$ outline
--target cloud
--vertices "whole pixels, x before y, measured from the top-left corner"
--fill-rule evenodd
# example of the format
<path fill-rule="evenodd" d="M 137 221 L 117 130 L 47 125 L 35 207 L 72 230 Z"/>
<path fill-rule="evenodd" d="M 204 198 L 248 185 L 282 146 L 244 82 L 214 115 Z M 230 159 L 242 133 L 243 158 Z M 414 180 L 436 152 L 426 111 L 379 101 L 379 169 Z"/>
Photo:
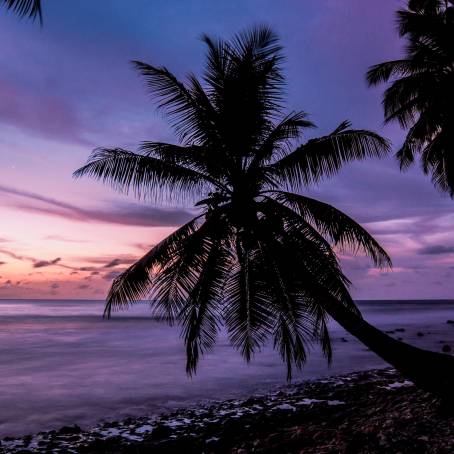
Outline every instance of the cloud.
<path fill-rule="evenodd" d="M 0 266 L 6 264 L 6 262 L 2 261 L 0 261 Z"/>
<path fill-rule="evenodd" d="M 188 210 L 180 209 L 152 208 L 148 206 L 131 203 L 131 204 L 122 203 L 113 205 L 107 209 L 103 210 L 97 209 L 86 209 L 48 197 L 35 193 L 0 185 L 0 193 L 12 197 L 13 201 L 7 200 L 15 207 L 22 210 L 43 215 L 54 216 L 77 221 L 90 222 L 96 222 L 135 226 L 162 227 L 172 227 L 186 222 L 193 216 Z"/>
<path fill-rule="evenodd" d="M 449 254 L 454 253 L 454 246 L 437 245 L 433 245 L 431 246 L 427 246 L 423 248 L 421 248 L 418 252 L 418 254 L 425 255 L 436 255 Z"/>
<path fill-rule="evenodd" d="M 34 260 L 30 257 L 27 257 L 19 255 L 7 249 L 0 248 L 0 254 L 6 255 L 14 259 L 19 260 Z"/>
<path fill-rule="evenodd" d="M 105 274 L 103 277 L 104 280 L 109 280 L 109 281 L 114 279 L 120 275 L 122 273 L 118 271 L 112 271 L 110 272 Z"/>
<path fill-rule="evenodd" d="M 35 268 L 39 268 L 46 267 L 58 264 L 61 260 L 61 258 L 56 258 L 56 259 L 49 261 L 45 260 L 41 260 L 34 263 L 33 266 Z"/>
<path fill-rule="evenodd" d="M 61 258 L 57 258 L 52 260 L 48 260 L 38 259 L 33 257 L 22 255 L 17 254 L 7 249 L 0 248 L 0 254 L 6 255 L 16 260 L 23 261 L 29 261 L 33 263 L 33 268 L 41 268 L 59 264 L 61 266 L 68 268 L 67 266 L 60 264 Z M 4 264 L 6 262 L 1 262 L 0 264 Z"/>
<path fill-rule="evenodd" d="M 80 262 L 88 264 L 76 269 L 80 271 L 91 272 L 94 276 L 94 273 L 98 272 L 102 272 L 106 269 L 113 268 L 121 264 L 124 265 L 129 265 L 137 261 L 138 257 L 133 255 L 127 254 L 120 254 L 117 256 L 113 255 L 92 257 L 88 256 L 82 256 L 73 258 Z M 87 265 L 92 264 L 94 265 Z"/>
<path fill-rule="evenodd" d="M 122 260 L 118 258 L 116 258 L 112 260 L 103 266 L 105 267 L 103 268 L 112 268 L 117 266 L 121 264 L 122 262 Z"/>
<path fill-rule="evenodd" d="M 88 240 L 84 240 L 74 239 L 60 235 L 49 235 L 44 238 L 46 240 L 50 240 L 63 242 L 74 243 L 89 243 L 89 241 Z"/>

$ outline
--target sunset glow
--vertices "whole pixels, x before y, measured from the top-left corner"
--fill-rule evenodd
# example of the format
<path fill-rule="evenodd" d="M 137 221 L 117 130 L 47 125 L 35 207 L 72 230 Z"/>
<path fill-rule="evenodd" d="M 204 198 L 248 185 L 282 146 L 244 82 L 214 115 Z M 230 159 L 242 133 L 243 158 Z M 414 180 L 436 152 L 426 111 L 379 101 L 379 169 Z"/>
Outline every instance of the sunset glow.
<path fill-rule="evenodd" d="M 89 179 L 74 180 L 71 173 L 85 162 L 91 150 L 98 146 L 119 146 L 133 149 L 141 140 L 176 141 L 169 128 L 151 103 L 141 80 L 128 62 L 136 58 L 170 69 L 179 75 L 202 68 L 204 48 L 198 39 L 202 33 L 228 36 L 253 22 L 269 23 L 281 36 L 288 58 L 286 65 L 289 85 L 288 110 L 305 109 L 319 128 L 313 134 L 326 133 L 347 117 L 356 128 L 373 129 L 391 139 L 396 149 L 404 136 L 397 126 L 383 127 L 380 90 L 367 88 L 364 75 L 369 65 L 400 54 L 401 45 L 393 28 L 393 15 L 399 1 L 367 2 L 359 0 L 291 1 L 282 9 L 278 2 L 257 0 L 223 2 L 188 2 L 138 1 L 126 9 L 123 2 L 79 0 L 70 15 L 62 1 L 45 2 L 45 28 L 3 13 L 0 17 L 0 94 L 0 298 L 104 298 L 112 278 L 190 216 L 191 207 L 159 206 L 135 199 Z M 349 165 L 339 176 L 323 183 L 311 194 L 338 207 L 363 224 L 384 245 L 395 263 L 392 273 L 374 269 L 367 258 L 345 255 L 342 260 L 356 298 L 451 298 L 454 287 L 453 201 L 437 192 L 418 168 L 402 175 L 393 157 L 386 160 Z"/>

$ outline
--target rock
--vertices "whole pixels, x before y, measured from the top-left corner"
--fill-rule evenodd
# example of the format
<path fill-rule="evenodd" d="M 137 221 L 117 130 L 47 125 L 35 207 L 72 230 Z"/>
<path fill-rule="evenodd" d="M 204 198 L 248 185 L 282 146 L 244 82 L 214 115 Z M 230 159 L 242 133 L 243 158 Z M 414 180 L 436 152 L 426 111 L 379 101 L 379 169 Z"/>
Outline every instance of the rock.
<path fill-rule="evenodd" d="M 172 429 L 166 425 L 162 424 L 159 424 L 154 428 L 149 437 L 150 439 L 155 440 L 161 440 L 169 437 L 172 433 Z"/>
<path fill-rule="evenodd" d="M 419 337 L 423 337 L 424 335 L 425 334 L 421 332 L 417 332 L 417 336 Z"/>
<path fill-rule="evenodd" d="M 446 323 L 449 324 L 454 324 L 454 320 L 447 320 Z"/>
<path fill-rule="evenodd" d="M 81 428 L 77 425 L 73 425 L 75 426 L 64 426 L 58 431 L 58 435 L 66 435 L 79 434 L 82 432 Z"/>
<path fill-rule="evenodd" d="M 64 441 L 72 443 L 80 440 L 80 436 L 76 434 L 75 434 L 67 437 L 65 437 Z"/>
<path fill-rule="evenodd" d="M 341 341 L 345 343 L 349 341 L 344 337 L 343 338 L 342 336 Z"/>
<path fill-rule="evenodd" d="M 444 344 L 446 345 L 443 345 L 442 350 L 444 353 L 448 353 L 452 351 L 451 345 L 450 347 L 448 344 Z"/>
<path fill-rule="evenodd" d="M 26 447 L 29 445 L 32 440 L 32 436 L 31 435 L 27 435 L 23 437 L 23 442 Z"/>
<path fill-rule="evenodd" d="M 402 341 L 404 339 L 402 337 L 398 337 L 397 339 L 398 341 Z"/>
<path fill-rule="evenodd" d="M 397 332 L 405 332 L 405 329 L 403 328 L 398 328 L 394 330 Z"/>

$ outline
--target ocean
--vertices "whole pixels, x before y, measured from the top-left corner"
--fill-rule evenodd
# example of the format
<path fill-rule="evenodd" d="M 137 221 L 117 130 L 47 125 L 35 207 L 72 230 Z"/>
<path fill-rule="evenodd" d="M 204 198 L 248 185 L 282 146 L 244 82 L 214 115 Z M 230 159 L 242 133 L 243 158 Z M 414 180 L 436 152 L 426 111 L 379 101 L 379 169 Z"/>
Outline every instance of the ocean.
<path fill-rule="evenodd" d="M 156 414 L 173 408 L 192 406 L 203 402 L 243 396 L 286 382 L 286 370 L 278 355 L 272 348 L 266 347 L 247 365 L 237 352 L 231 348 L 226 337 L 222 334 L 214 350 L 202 358 L 196 376 L 189 378 L 185 372 L 185 355 L 178 327 L 171 327 L 150 319 L 147 304 L 140 304 L 131 310 L 114 314 L 111 320 L 102 319 L 103 301 L 51 300 L 0 300 L 0 437 L 18 435 L 59 428 L 63 425 L 78 424 L 85 427 L 103 420 L 113 420 L 124 417 Z M 406 331 L 397 333 L 404 341 L 439 352 L 444 343 L 454 346 L 454 326 L 445 322 L 454 317 L 454 301 L 359 301 L 358 304 L 365 318 L 384 331 L 403 327 Z M 329 367 L 318 348 L 314 348 L 304 369 L 294 375 L 294 380 L 311 379 L 353 371 L 386 366 L 383 362 L 333 322 L 331 327 L 334 349 L 334 361 Z"/>

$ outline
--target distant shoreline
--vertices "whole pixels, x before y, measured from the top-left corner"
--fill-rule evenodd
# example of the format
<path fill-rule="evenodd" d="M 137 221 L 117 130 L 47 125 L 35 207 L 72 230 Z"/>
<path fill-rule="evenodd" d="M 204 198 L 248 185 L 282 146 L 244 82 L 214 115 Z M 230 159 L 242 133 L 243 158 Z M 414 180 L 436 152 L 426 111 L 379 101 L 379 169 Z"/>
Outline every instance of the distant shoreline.
<path fill-rule="evenodd" d="M 77 426 L 64 427 L 57 431 L 44 432 L 31 436 L 3 439 L 1 447 L 5 453 L 54 452 L 106 453 L 185 452 L 251 452 L 303 452 L 307 453 L 350 452 L 449 452 L 454 431 L 454 420 L 441 417 L 438 413 L 438 403 L 435 398 L 417 389 L 391 369 L 377 369 L 303 382 L 283 387 L 275 387 L 264 394 L 257 394 L 242 400 L 235 399 L 188 409 L 182 409 L 155 417 L 127 418 L 121 421 L 112 421 L 84 431 Z"/>

